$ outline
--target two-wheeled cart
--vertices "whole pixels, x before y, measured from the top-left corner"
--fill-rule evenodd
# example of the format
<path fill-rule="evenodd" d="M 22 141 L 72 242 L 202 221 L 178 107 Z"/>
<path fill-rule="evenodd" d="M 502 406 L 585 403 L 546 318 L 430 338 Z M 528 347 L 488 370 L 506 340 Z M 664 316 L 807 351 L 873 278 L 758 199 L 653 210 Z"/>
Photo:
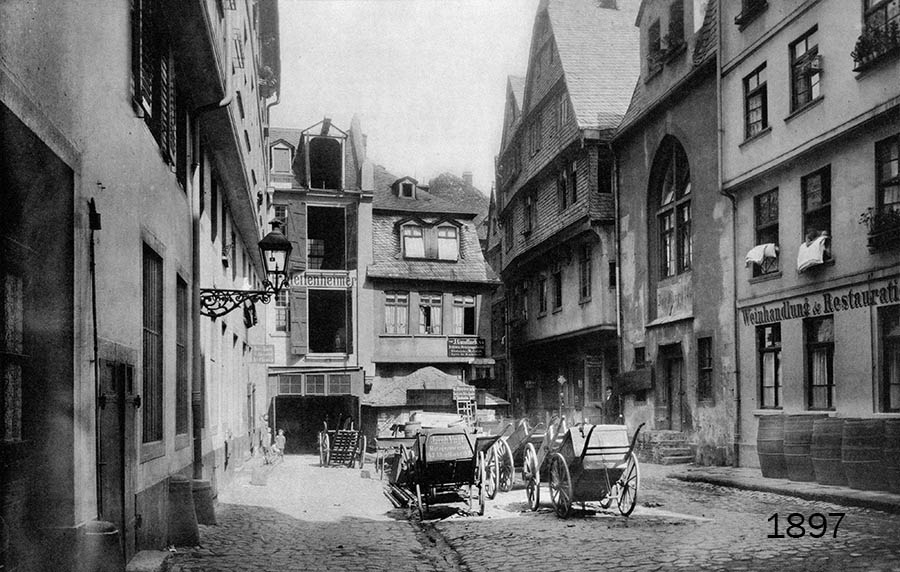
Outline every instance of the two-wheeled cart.
<path fill-rule="evenodd" d="M 541 476 L 546 475 L 551 498 L 557 517 L 566 518 L 571 514 L 572 503 L 580 503 L 583 510 L 588 501 L 599 501 L 601 508 L 607 508 L 616 500 L 619 512 L 624 516 L 630 515 L 635 508 L 639 483 L 639 467 L 634 448 L 643 423 L 637 429 L 630 442 L 625 425 L 599 425 L 579 424 L 558 437 L 559 444 L 544 457 L 541 463 L 536 464 L 536 457 L 531 458 L 528 470 L 532 480 L 529 486 L 529 494 L 533 486 L 537 500 Z M 533 510 L 537 508 L 537 502 L 531 505 Z"/>
<path fill-rule="evenodd" d="M 323 422 L 323 430 L 318 433 L 318 438 L 320 466 L 344 466 L 352 468 L 356 466 L 362 468 L 364 464 L 366 447 L 366 437 L 359 431 L 354 429 L 351 423 L 348 429 L 328 429 L 327 422 Z"/>
<path fill-rule="evenodd" d="M 486 453 L 500 436 L 476 436 L 463 427 L 423 430 L 417 434 L 411 446 L 401 445 L 401 467 L 398 483 L 415 496 L 420 516 L 424 516 L 430 505 L 457 501 L 467 497 L 470 512 L 476 512 L 472 506 L 477 502 L 477 514 L 483 514 L 486 494 Z"/>

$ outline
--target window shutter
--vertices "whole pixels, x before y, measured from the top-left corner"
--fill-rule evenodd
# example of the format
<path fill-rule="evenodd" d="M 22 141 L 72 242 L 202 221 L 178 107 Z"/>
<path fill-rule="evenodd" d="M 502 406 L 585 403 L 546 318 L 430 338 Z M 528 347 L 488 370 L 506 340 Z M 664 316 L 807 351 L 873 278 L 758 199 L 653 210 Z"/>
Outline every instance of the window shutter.
<path fill-rule="evenodd" d="M 293 287 L 290 293 L 290 329 L 291 353 L 295 355 L 304 355 L 308 353 L 307 320 L 307 291 L 306 287 Z"/>
<path fill-rule="evenodd" d="M 353 306 L 352 289 L 345 290 L 345 305 L 346 311 L 345 315 L 346 347 L 346 353 L 350 354 L 353 353 L 353 344 L 354 340 L 353 335 Z"/>
<path fill-rule="evenodd" d="M 156 133 L 160 147 L 165 159 L 168 161 L 171 155 L 170 148 L 170 122 L 172 107 L 170 93 L 170 74 L 169 57 L 166 55 L 159 58 L 158 66 L 159 70 L 158 86 L 156 94 L 158 103 L 158 113 L 156 119 Z"/>
<path fill-rule="evenodd" d="M 154 66 L 156 47 L 155 41 L 156 15 L 154 8 L 154 0 L 135 0 L 138 12 L 136 28 L 139 53 L 139 70 L 138 85 L 136 85 L 136 96 L 148 118 L 153 116 L 153 82 L 155 73 Z"/>
<path fill-rule="evenodd" d="M 298 203 L 292 203 L 289 208 L 288 237 L 292 246 L 289 268 L 290 272 L 303 272 L 307 267 L 307 235 L 306 212 L 306 205 L 303 201 Z"/>
<path fill-rule="evenodd" d="M 357 269 L 358 230 L 358 206 L 355 202 L 345 206 L 345 221 L 346 243 L 346 266 L 347 270 L 353 270 Z"/>
<path fill-rule="evenodd" d="M 438 259 L 437 234 L 437 227 L 427 227 L 423 229 L 425 253 L 425 258 L 430 259 Z"/>
<path fill-rule="evenodd" d="M 161 97 L 168 99 L 167 131 L 168 133 L 168 158 L 171 164 L 175 165 L 178 148 L 177 138 L 182 135 L 178 133 L 177 123 L 178 113 L 176 104 L 175 73 L 175 68 L 174 57 L 170 50 L 164 58 L 167 62 L 167 68 L 168 72 L 166 85 Z"/>

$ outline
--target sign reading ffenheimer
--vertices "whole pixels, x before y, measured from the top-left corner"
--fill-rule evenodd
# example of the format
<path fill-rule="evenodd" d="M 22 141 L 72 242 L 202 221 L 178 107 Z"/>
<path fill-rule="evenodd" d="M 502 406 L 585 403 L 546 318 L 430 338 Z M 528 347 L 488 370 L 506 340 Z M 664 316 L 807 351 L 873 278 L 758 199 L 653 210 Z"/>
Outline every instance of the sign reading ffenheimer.
<path fill-rule="evenodd" d="M 354 286 L 355 278 L 345 271 L 335 271 L 308 270 L 295 274 L 291 277 L 290 282 L 291 287 L 304 287 L 318 289 L 348 289 Z"/>
<path fill-rule="evenodd" d="M 448 357 L 484 357 L 485 353 L 485 342 L 483 338 L 467 337 L 449 337 L 447 349 L 448 351 Z"/>

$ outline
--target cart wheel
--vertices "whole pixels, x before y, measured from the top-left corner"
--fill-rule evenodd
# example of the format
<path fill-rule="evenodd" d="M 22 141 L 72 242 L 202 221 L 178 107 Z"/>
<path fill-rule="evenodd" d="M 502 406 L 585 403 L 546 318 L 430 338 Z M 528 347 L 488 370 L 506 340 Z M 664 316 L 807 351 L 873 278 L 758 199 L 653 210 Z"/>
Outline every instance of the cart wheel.
<path fill-rule="evenodd" d="M 623 475 L 617 483 L 619 491 L 618 498 L 618 509 L 623 516 L 629 516 L 635 508 L 640 479 L 638 461 L 633 451 L 629 457 Z"/>
<path fill-rule="evenodd" d="M 487 472 L 486 461 L 484 452 L 481 450 L 478 454 L 478 476 L 477 480 L 478 494 L 478 504 L 479 506 L 477 514 L 484 515 L 487 480 L 491 478 L 486 474 Z"/>
<path fill-rule="evenodd" d="M 362 469 L 364 465 L 366 448 L 367 442 L 365 436 L 360 436 L 358 452 L 358 456 L 357 456 L 359 468 Z"/>
<path fill-rule="evenodd" d="M 416 485 L 416 497 L 419 515 L 420 519 L 424 519 L 424 516 L 427 510 L 427 506 L 423 500 L 423 497 L 421 493 L 421 487 L 418 482 Z"/>
<path fill-rule="evenodd" d="M 551 456 L 549 480 L 549 485 L 551 500 L 553 504 L 557 515 L 561 518 L 567 518 L 571 512 L 572 496 L 572 484 L 568 467 L 566 461 L 560 453 L 555 453 Z"/>
<path fill-rule="evenodd" d="M 499 457 L 495 448 L 491 447 L 487 453 L 486 462 L 484 485 L 486 489 L 486 494 L 488 499 L 493 500 L 496 496 L 498 490 L 499 464 Z"/>
<path fill-rule="evenodd" d="M 508 492 L 512 489 L 515 471 L 514 462 L 511 450 L 506 441 L 501 439 L 497 444 L 499 461 L 498 472 L 498 490 L 501 492 Z"/>
<path fill-rule="evenodd" d="M 526 447 L 523 469 L 523 479 L 525 482 L 528 501 L 532 511 L 536 511 L 539 505 L 540 499 L 540 476 L 536 453 L 533 446 L 530 442 Z"/>
<path fill-rule="evenodd" d="M 320 466 L 324 467 L 329 464 L 330 454 L 330 445 L 329 438 L 327 433 L 322 432 L 320 435 Z"/>

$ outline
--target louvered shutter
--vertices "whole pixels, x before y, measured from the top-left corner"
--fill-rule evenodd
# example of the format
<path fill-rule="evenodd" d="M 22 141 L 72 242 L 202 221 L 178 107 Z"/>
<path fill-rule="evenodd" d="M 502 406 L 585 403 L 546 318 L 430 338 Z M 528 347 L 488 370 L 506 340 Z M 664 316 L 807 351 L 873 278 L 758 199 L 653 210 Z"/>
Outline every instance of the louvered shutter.
<path fill-rule="evenodd" d="M 306 206 L 305 202 L 294 202 L 289 207 L 288 231 L 287 235 L 292 247 L 290 259 L 289 269 L 292 273 L 305 271 L 307 264 L 307 241 Z"/>
<path fill-rule="evenodd" d="M 308 353 L 307 316 L 307 290 L 305 286 L 302 287 L 292 287 L 290 293 L 290 329 L 291 353 L 295 355 L 304 355 Z"/>
<path fill-rule="evenodd" d="M 165 159 L 170 161 L 171 153 L 170 142 L 173 105 L 171 100 L 170 77 L 170 59 L 167 51 L 165 55 L 161 54 L 158 64 L 159 73 L 157 90 L 155 95 L 158 102 L 158 114 L 156 120 L 156 132 L 159 145 Z M 161 50 L 164 47 L 160 45 Z"/>

